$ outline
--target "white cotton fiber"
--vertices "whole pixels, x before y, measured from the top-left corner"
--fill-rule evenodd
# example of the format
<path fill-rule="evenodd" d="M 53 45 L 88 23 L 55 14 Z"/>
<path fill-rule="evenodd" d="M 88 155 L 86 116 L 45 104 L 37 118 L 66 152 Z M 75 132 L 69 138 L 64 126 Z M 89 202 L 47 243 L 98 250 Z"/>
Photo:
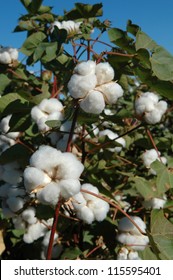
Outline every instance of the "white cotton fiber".
<path fill-rule="evenodd" d="M 46 231 L 46 235 L 45 233 L 44 237 L 42 241 L 42 245 L 44 246 L 48 246 L 49 244 L 50 237 L 51 233 L 50 229 L 47 233 Z M 54 240 L 55 242 L 58 238 L 58 235 L 55 231 Z"/>
<path fill-rule="evenodd" d="M 36 215 L 36 209 L 33 207 L 29 207 L 23 211 L 21 215 L 22 219 L 26 222 L 30 224 L 33 224 L 37 222 L 37 219 L 35 215 Z"/>
<path fill-rule="evenodd" d="M 59 183 L 51 182 L 42 189 L 37 192 L 37 199 L 43 204 L 52 205 L 56 205 L 58 201 L 60 194 L 60 188 L 58 184 Z"/>
<path fill-rule="evenodd" d="M 83 221 L 88 224 L 91 224 L 94 220 L 94 215 L 93 211 L 86 206 L 82 207 L 77 213 L 77 217 Z"/>
<path fill-rule="evenodd" d="M 103 95 L 105 99 L 106 103 L 112 105 L 112 104 L 116 104 L 116 103 L 118 99 L 118 98 L 122 97 L 124 92 L 122 88 L 118 83 L 114 82 L 108 82 L 110 83 L 103 84 L 100 86 L 96 87 L 97 90 L 103 93 Z"/>
<path fill-rule="evenodd" d="M 10 47 L 6 48 L 6 49 L 10 55 L 12 61 L 15 60 L 19 59 L 18 58 L 18 50 L 15 48 L 11 48 Z"/>
<path fill-rule="evenodd" d="M 6 52 L 1 53 L 0 51 L 0 63 L 3 64 L 10 64 L 11 62 L 11 57 L 9 53 L 5 51 Z"/>
<path fill-rule="evenodd" d="M 23 239 L 24 242 L 29 244 L 32 243 L 39 238 L 43 236 L 44 236 L 45 233 L 47 229 L 44 225 L 39 222 L 36 223 L 28 226 L 27 230 L 28 231 L 24 234 Z"/>
<path fill-rule="evenodd" d="M 94 61 L 88 60 L 89 61 L 79 63 L 74 69 L 74 73 L 80 75 L 85 76 L 89 74 L 95 74 L 96 63 Z"/>
<path fill-rule="evenodd" d="M 138 250 L 142 250 L 140 251 L 144 250 L 149 241 L 148 237 L 144 235 L 140 234 L 142 235 L 133 235 L 129 233 L 121 233 L 117 235 L 117 239 L 120 243 L 124 244 L 129 247 L 131 248 L 129 249 Z"/>
<path fill-rule="evenodd" d="M 124 232 L 129 232 L 129 233 L 137 235 L 141 235 L 141 234 L 137 228 L 127 217 L 123 217 L 119 222 L 118 226 L 118 230 Z M 131 218 L 138 226 L 141 230 L 141 231 L 145 233 L 146 231 L 146 225 L 140 217 L 136 216 L 131 216 Z"/>
<path fill-rule="evenodd" d="M 59 182 L 60 190 L 61 188 L 61 192 L 62 198 L 63 196 L 66 200 L 67 199 L 76 194 L 80 191 L 80 184 L 79 180 L 75 179 L 68 179 L 66 180 L 62 180 Z"/>
<path fill-rule="evenodd" d="M 80 106 L 85 112 L 95 114 L 99 114 L 103 111 L 105 107 L 105 103 L 103 95 L 98 91 L 92 90 L 91 90 L 85 98 L 80 102 Z"/>
<path fill-rule="evenodd" d="M 6 201 L 6 202 L 8 205 L 11 211 L 16 212 L 22 209 L 24 205 L 24 200 L 22 198 L 18 197 L 9 197 Z"/>
<path fill-rule="evenodd" d="M 73 74 L 69 82 L 68 83 L 68 89 L 71 96 L 76 99 L 83 98 L 86 96 L 89 91 L 94 89 L 96 85 L 97 81 L 95 74 L 89 74 L 85 76 L 80 75 L 76 74 Z"/>
<path fill-rule="evenodd" d="M 158 159 L 158 154 L 156 150 L 154 149 L 149 149 L 151 150 L 146 150 L 142 155 L 142 159 L 145 167 L 150 168 L 151 163 Z M 159 153 L 160 155 L 160 152 Z"/>
<path fill-rule="evenodd" d="M 128 255 L 128 260 L 141 260 L 141 258 L 139 256 L 137 251 L 130 251 Z"/>
<path fill-rule="evenodd" d="M 19 187 L 15 185 L 11 185 L 8 192 L 8 197 L 23 196 L 27 193 L 25 191 L 24 189 Z"/>
<path fill-rule="evenodd" d="M 46 185 L 51 182 L 51 178 L 44 172 L 41 170 L 34 167 L 27 167 L 24 171 L 24 184 L 27 192 L 31 192 L 32 191 L 36 188 L 40 186 L 41 187 Z"/>
<path fill-rule="evenodd" d="M 38 106 L 40 110 L 48 114 L 58 111 L 61 112 L 63 110 L 63 106 L 61 102 L 57 99 L 55 98 L 51 98 L 49 99 L 43 99 L 39 105 Z"/>
<path fill-rule="evenodd" d="M 102 84 L 107 83 L 113 80 L 114 76 L 114 71 L 110 64 L 107 62 L 102 62 L 104 63 L 100 63 L 96 65 L 96 73 L 97 81 L 97 85 L 101 85 Z"/>
<path fill-rule="evenodd" d="M 119 134 L 115 133 L 109 129 L 105 129 L 105 130 L 99 132 L 99 137 L 105 136 L 109 136 L 108 137 L 110 140 L 117 139 L 114 141 L 122 145 L 122 147 L 118 147 L 120 146 L 113 148 L 108 148 L 109 151 L 114 152 L 119 152 L 123 149 L 121 148 L 126 146 L 126 142 L 124 138 L 120 137 L 121 138 L 115 139 L 119 136 L 117 135 Z"/>
<path fill-rule="evenodd" d="M 88 202 L 87 206 L 93 211 L 94 215 L 96 221 L 103 221 L 106 217 L 109 210 L 109 204 L 103 200 L 99 199 L 100 198 L 95 198 L 92 202 Z"/>

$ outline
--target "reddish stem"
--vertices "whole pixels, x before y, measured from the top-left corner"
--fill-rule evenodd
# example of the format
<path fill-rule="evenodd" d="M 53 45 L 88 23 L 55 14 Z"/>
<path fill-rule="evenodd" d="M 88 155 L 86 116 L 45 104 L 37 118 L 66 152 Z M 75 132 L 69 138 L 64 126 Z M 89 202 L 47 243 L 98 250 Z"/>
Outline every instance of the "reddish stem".
<path fill-rule="evenodd" d="M 47 260 L 51 260 L 52 255 L 52 251 L 53 247 L 54 239 L 55 234 L 58 220 L 60 208 L 61 206 L 61 198 L 59 198 L 59 200 L 56 206 L 54 217 L 53 224 L 51 229 L 51 233 L 49 243 L 47 252 L 47 256 L 46 258 Z"/>

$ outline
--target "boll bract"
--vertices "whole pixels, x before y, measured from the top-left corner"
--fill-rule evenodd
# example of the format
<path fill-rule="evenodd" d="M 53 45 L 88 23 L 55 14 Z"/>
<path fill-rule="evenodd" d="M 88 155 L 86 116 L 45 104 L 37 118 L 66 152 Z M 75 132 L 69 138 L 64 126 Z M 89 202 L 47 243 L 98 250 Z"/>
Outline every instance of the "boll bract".
<path fill-rule="evenodd" d="M 104 220 L 109 210 L 109 204 L 103 200 L 92 195 L 83 192 L 79 192 L 79 193 L 73 196 L 72 199 L 72 203 L 75 211 L 78 218 L 84 221 L 85 223 L 90 224 L 95 220 L 100 222 Z M 99 194 L 99 192 L 97 188 L 90 184 L 83 184 L 81 188 L 81 190 L 86 190 L 91 192 L 95 194 Z"/>
<path fill-rule="evenodd" d="M 63 153 L 52 147 L 43 145 L 30 157 L 30 165 L 24 171 L 24 181 L 25 187 L 27 192 L 36 192 L 37 198 L 41 203 L 46 204 L 54 205 L 57 203 L 60 196 L 66 199 L 74 195 L 80 191 L 80 186 L 79 177 L 83 171 L 84 167 L 76 157 L 76 156 L 71 153 L 67 152 Z"/>
<path fill-rule="evenodd" d="M 150 92 L 145 92 L 138 96 L 137 97 L 135 101 L 135 109 L 137 116 L 141 117 L 139 118 L 143 117 L 145 121 L 149 124 L 155 124 L 160 122 L 162 117 L 166 111 L 167 109 L 167 102 L 161 100 L 160 102 L 159 100 L 159 96 L 154 93 Z"/>

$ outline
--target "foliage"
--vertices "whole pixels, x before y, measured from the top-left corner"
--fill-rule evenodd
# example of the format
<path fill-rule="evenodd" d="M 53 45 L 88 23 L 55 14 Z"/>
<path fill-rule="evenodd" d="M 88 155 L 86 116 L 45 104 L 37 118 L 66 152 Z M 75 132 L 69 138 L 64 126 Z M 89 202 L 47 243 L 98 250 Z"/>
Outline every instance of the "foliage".
<path fill-rule="evenodd" d="M 150 242 L 146 248 L 139 254 L 142 259 L 173 259 L 173 203 L 173 163 L 172 156 L 173 148 L 172 125 L 173 75 L 173 56 L 155 42 L 135 24 L 129 20 L 125 30 L 114 27 L 107 21 L 102 22 L 99 18 L 103 15 L 102 3 L 92 5 L 77 3 L 72 11 L 65 11 L 63 16 L 52 14 L 52 7 L 44 6 L 43 1 L 21 0 L 21 4 L 26 8 L 26 14 L 21 16 L 14 32 L 26 32 L 27 36 L 19 51 L 25 55 L 25 63 L 16 60 L 9 64 L 0 64 L 0 119 L 11 115 L 8 131 L 3 131 L 0 126 L 1 136 L 19 132 L 13 143 L 4 149 L 0 147 L 0 169 L 1 187 L 6 182 L 1 175 L 1 171 L 8 163 L 18 162 L 22 173 L 29 164 L 31 155 L 42 145 L 49 145 L 56 148 L 50 137 L 52 133 L 57 133 L 60 139 L 66 139 L 65 151 L 74 153 L 85 167 L 80 179 L 82 183 L 89 183 L 97 187 L 99 191 L 99 197 L 110 204 L 110 209 L 106 219 L 101 222 L 95 221 L 90 225 L 79 219 L 73 210 L 71 199 L 63 200 L 59 209 L 56 230 L 58 237 L 54 245 L 57 259 L 116 259 L 122 246 L 116 239 L 116 233 L 118 229 L 118 223 L 123 216 L 138 216 L 145 221 Z M 105 110 L 99 115 L 84 112 L 80 107 L 80 99 L 74 99 L 69 95 L 68 83 L 74 72 L 74 68 L 79 62 L 93 60 L 98 64 L 102 62 L 109 62 L 115 73 L 114 80 L 118 81 L 124 91 L 124 96 L 119 99 L 116 104 L 106 104 Z M 2 259 L 36 259 L 41 258 L 43 236 L 28 245 L 23 240 L 23 231 L 14 228 L 13 217 L 4 217 L 2 211 L 1 220 L 5 237 L 4 240 L 6 248 L 2 255 Z M 135 113 L 135 101 L 138 96 L 147 91 L 154 92 L 167 101 L 169 107 L 158 124 L 148 124 Z M 46 119 L 46 131 L 40 131 L 31 113 L 33 108 L 45 99 L 56 98 L 62 102 L 64 119 Z M 37 219 L 43 221 L 53 218 L 56 210 L 56 206 L 41 204 L 33 194 L 29 196 L 25 194 L 23 207 L 14 214 L 19 215 L 28 207 L 34 207 Z M 150 167 L 145 168 L 141 155 L 148 149 L 154 149 L 168 160 L 166 165 L 160 159 L 153 162 Z M 54 21 L 73 21 L 80 24 L 77 31 L 53 26 Z M 145 203 L 154 199 L 165 199 L 164 209 L 152 209 L 152 203 L 148 208 Z M 100 137 L 96 130 L 102 131 L 106 129 L 113 131 L 117 136 L 112 140 L 108 135 Z M 29 66 L 35 67 L 35 63 L 39 63 L 41 72 L 30 73 Z M 101 41 L 101 36 L 107 31 L 110 43 Z M 125 148 L 117 141 L 123 137 L 126 143 Z M 19 184 L 20 189 L 24 187 L 24 181 L 23 176 Z M 65 127 L 66 121 L 70 121 L 70 130 Z M 98 44 L 102 46 L 102 52 L 97 52 Z M 4 208 L 3 194 L 2 199 L 2 209 Z"/>

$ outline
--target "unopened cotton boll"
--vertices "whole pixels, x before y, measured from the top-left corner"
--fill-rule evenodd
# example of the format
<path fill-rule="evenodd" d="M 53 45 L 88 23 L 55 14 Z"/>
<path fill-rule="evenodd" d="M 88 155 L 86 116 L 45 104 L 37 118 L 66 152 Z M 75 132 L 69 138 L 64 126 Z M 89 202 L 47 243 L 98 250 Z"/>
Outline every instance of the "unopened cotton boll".
<path fill-rule="evenodd" d="M 85 76 L 91 74 L 95 74 L 96 63 L 94 61 L 88 60 L 89 61 L 79 63 L 74 69 L 74 73 L 80 75 Z"/>
<path fill-rule="evenodd" d="M 96 73 L 97 81 L 97 85 L 101 85 L 102 84 L 107 83 L 113 80 L 114 76 L 114 71 L 110 64 L 107 62 L 102 62 L 104 63 L 100 63 L 96 65 Z"/>
<path fill-rule="evenodd" d="M 105 102 L 103 96 L 99 91 L 91 90 L 85 98 L 80 102 L 80 106 L 85 112 L 95 114 L 99 114 L 104 110 L 105 106 Z"/>
<path fill-rule="evenodd" d="M 76 99 L 83 98 L 87 95 L 89 91 L 94 89 L 96 85 L 97 81 L 95 74 L 89 74 L 84 76 L 76 74 L 73 74 L 69 82 L 68 83 L 68 89 L 71 96 Z"/>
<path fill-rule="evenodd" d="M 95 88 L 99 91 L 102 92 L 104 97 L 107 104 L 111 105 L 116 103 L 118 99 L 118 98 L 122 97 L 124 92 L 122 88 L 118 83 L 114 82 L 108 82 L 110 83 L 103 84 Z"/>

